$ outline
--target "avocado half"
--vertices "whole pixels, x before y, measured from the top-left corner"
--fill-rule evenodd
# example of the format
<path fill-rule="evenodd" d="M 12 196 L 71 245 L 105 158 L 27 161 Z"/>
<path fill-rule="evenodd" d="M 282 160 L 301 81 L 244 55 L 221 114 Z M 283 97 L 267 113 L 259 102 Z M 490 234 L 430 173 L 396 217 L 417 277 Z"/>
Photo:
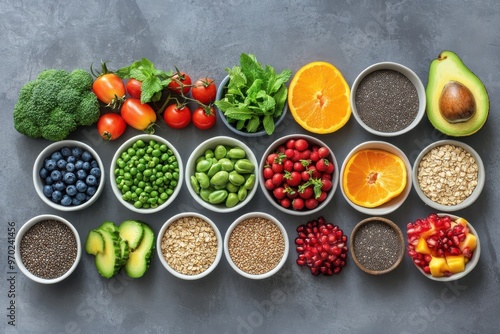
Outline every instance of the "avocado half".
<path fill-rule="evenodd" d="M 471 71 L 467 68 L 458 55 L 451 51 L 444 51 L 439 54 L 438 58 L 433 60 L 430 65 L 426 90 L 426 111 L 428 118 L 433 126 L 438 130 L 447 135 L 456 137 L 472 135 L 480 129 L 485 123 L 488 117 L 489 111 L 489 98 L 485 87 L 481 80 Z"/>

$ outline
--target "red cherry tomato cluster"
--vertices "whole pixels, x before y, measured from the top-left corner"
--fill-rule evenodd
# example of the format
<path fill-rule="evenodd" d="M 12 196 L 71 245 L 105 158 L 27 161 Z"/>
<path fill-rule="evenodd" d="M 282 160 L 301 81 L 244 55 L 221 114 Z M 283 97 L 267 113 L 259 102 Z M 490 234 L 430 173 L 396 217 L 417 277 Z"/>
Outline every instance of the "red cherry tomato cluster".
<path fill-rule="evenodd" d="M 298 211 L 314 209 L 327 198 L 327 194 L 333 187 L 332 179 L 335 167 L 333 163 L 330 159 L 330 150 L 326 147 L 315 145 L 311 145 L 306 139 L 300 138 L 295 139 L 289 139 L 285 144 L 278 147 L 276 151 L 270 154 L 266 158 L 266 163 L 262 171 L 266 189 L 271 192 L 276 202 L 285 208 L 290 208 Z"/>

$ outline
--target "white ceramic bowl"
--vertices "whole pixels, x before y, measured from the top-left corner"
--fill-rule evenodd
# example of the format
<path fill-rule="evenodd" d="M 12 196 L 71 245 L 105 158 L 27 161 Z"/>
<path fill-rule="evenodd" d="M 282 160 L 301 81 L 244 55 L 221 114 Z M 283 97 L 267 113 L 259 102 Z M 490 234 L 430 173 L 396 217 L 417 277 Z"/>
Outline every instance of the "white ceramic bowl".
<path fill-rule="evenodd" d="M 406 185 L 402 193 L 398 196 L 392 199 L 386 203 L 374 208 L 363 207 L 352 202 L 349 199 L 346 195 L 341 181 L 340 183 L 342 194 L 346 200 L 353 208 L 362 213 L 372 216 L 386 215 L 398 209 L 404 202 L 410 193 L 412 186 L 412 180 L 411 173 L 412 169 L 409 161 L 404 152 L 394 145 L 383 141 L 368 141 L 358 145 L 351 150 L 346 157 L 342 165 L 340 173 L 340 180 L 342 180 L 346 166 L 351 157 L 358 151 L 366 149 L 376 149 L 383 150 L 396 155 L 403 160 L 406 168 L 407 179 L 406 180 Z"/>
<path fill-rule="evenodd" d="M 265 151 L 261 159 L 259 167 L 259 182 L 261 189 L 265 196 L 272 205 L 279 210 L 285 213 L 291 214 L 299 216 L 303 216 L 315 213 L 326 207 L 333 197 L 339 182 L 339 167 L 335 155 L 326 143 L 312 136 L 301 134 L 291 134 L 282 137 L 274 141 Z M 267 163 L 266 159 L 271 154 L 275 152 L 279 146 L 284 145 L 290 139 L 301 139 L 299 138 L 305 139 L 309 142 L 310 146 L 314 145 L 327 147 L 331 152 L 327 158 L 334 164 L 334 170 L 332 180 L 332 187 L 328 192 L 326 199 L 315 208 L 310 210 L 304 209 L 299 211 L 291 208 L 286 208 L 279 204 L 273 195 L 271 191 L 266 188 L 265 184 L 265 180 L 263 176 L 263 171 Z"/>
<path fill-rule="evenodd" d="M 121 145 L 114 154 L 110 167 L 110 181 L 112 189 L 117 199 L 129 210 L 142 214 L 150 214 L 162 210 L 171 204 L 175 199 L 179 193 L 182 186 L 183 178 L 183 163 L 180 155 L 173 145 L 165 139 L 157 135 L 147 134 L 142 134 L 130 138 Z M 173 153 L 178 163 L 179 173 L 178 183 L 173 192 L 164 203 L 154 208 L 136 208 L 133 203 L 126 201 L 122 198 L 122 191 L 118 188 L 116 180 L 115 171 L 117 167 L 117 161 L 123 153 L 139 140 L 143 140 L 146 144 L 153 139 L 157 143 L 166 145 Z"/>
<path fill-rule="evenodd" d="M 212 220 L 205 216 L 198 213 L 192 212 L 183 212 L 185 213 L 180 213 L 172 217 L 166 221 L 160 230 L 158 234 L 156 247 L 158 256 L 163 266 L 173 275 L 181 279 L 188 280 L 196 280 L 205 277 L 215 269 L 220 261 L 221 257 L 222 257 L 223 247 L 222 237 L 219 230 Z M 212 228 L 216 236 L 217 240 L 217 250 L 215 258 L 211 265 L 204 271 L 198 274 L 193 275 L 189 275 L 181 273 L 170 266 L 166 260 L 162 252 L 162 239 L 165 233 L 172 223 L 182 218 L 186 218 L 187 217 L 195 217 L 203 220 L 209 224 Z"/>
<path fill-rule="evenodd" d="M 258 163 L 254 154 L 250 148 L 243 142 L 237 139 L 225 136 L 218 136 L 206 140 L 197 146 L 193 151 L 188 159 L 185 170 L 185 182 L 189 192 L 196 202 L 205 208 L 218 213 L 229 213 L 240 209 L 250 202 L 254 196 L 258 187 L 258 181 L 259 177 L 258 168 Z M 224 145 L 228 147 L 241 147 L 246 153 L 246 158 L 254 164 L 255 168 L 254 172 L 255 176 L 255 183 L 252 189 L 248 190 L 247 195 L 244 200 L 232 207 L 226 207 L 225 203 L 217 204 L 212 204 L 202 199 L 199 194 L 195 191 L 191 182 L 191 176 L 195 176 L 196 166 L 196 160 L 200 157 L 204 155 L 205 151 L 209 149 L 214 150 L 218 145 Z"/>
<path fill-rule="evenodd" d="M 484 187 L 485 181 L 485 169 L 481 158 L 477 152 L 470 146 L 462 142 L 455 140 L 442 140 L 433 143 L 424 148 L 417 157 L 413 166 L 413 170 L 412 174 L 414 187 L 418 195 L 425 204 L 440 212 L 454 212 L 466 208 L 475 202 L 480 195 Z M 419 166 L 423 158 L 433 149 L 444 145 L 450 145 L 463 148 L 466 151 L 473 157 L 477 164 L 478 168 L 478 174 L 477 185 L 469 196 L 464 200 L 462 202 L 455 205 L 446 205 L 438 203 L 427 196 L 421 188 L 418 178 L 419 170 Z"/>
<path fill-rule="evenodd" d="M 70 222 L 63 218 L 55 215 L 48 214 L 44 214 L 32 218 L 25 223 L 19 230 L 15 239 L 15 254 L 16 264 L 23 274 L 33 281 L 44 284 L 54 284 L 62 281 L 72 274 L 80 262 L 82 252 L 82 248 L 80 238 L 78 232 Z M 74 234 L 77 246 L 77 252 L 75 260 L 73 264 L 65 274 L 56 278 L 46 279 L 39 277 L 33 274 L 27 269 L 23 263 L 21 255 L 21 242 L 26 232 L 35 225 L 46 220 L 54 220 L 62 223 L 68 226 Z"/>
<path fill-rule="evenodd" d="M 44 149 L 41 152 L 36 159 L 33 168 L 33 179 L 34 187 L 38 195 L 46 204 L 55 209 L 68 212 L 71 211 L 75 211 L 84 209 L 92 205 L 99 197 L 104 189 L 105 179 L 105 173 L 104 166 L 97 152 L 88 145 L 82 142 L 73 140 L 62 140 L 64 141 L 55 142 L 49 145 Z M 50 158 L 52 154 L 66 147 L 71 148 L 77 147 L 90 153 L 97 163 L 100 170 L 101 175 L 99 178 L 99 184 L 95 192 L 88 200 L 77 205 L 72 205 L 66 206 L 55 202 L 50 198 L 44 195 L 43 187 L 46 183 L 40 175 L 40 170 L 44 167 L 46 159 Z M 63 171 L 65 168 L 56 167 L 56 169 Z M 63 196 L 66 192 L 62 190 Z M 62 160 L 66 160 L 64 157 Z"/>
<path fill-rule="evenodd" d="M 367 131 L 373 134 L 380 136 L 389 137 L 401 135 L 411 130 L 417 126 L 424 116 L 426 108 L 426 98 L 425 89 L 420 79 L 412 70 L 405 66 L 394 62 L 381 62 L 372 65 L 363 70 L 356 78 L 351 88 L 350 102 L 353 114 L 358 123 Z M 376 130 L 367 125 L 361 118 L 356 107 L 356 95 L 358 87 L 364 78 L 369 74 L 379 70 L 393 70 L 399 72 L 408 78 L 416 88 L 419 101 L 419 108 L 415 118 L 406 128 L 393 132 L 384 132 Z"/>
<path fill-rule="evenodd" d="M 472 258 L 465 266 L 465 270 L 459 273 L 454 274 L 450 276 L 435 277 L 431 275 L 424 272 L 422 268 L 415 266 L 424 276 L 430 279 L 435 281 L 446 282 L 457 280 L 462 278 L 469 274 L 476 266 L 479 260 L 481 252 L 481 249 L 479 236 L 473 226 L 467 221 L 467 225 L 471 233 L 476 237 L 477 243 L 476 248 L 473 252 Z M 444 213 L 438 213 L 438 216 L 442 217 L 443 216 L 448 216 L 452 218 L 453 221 L 461 217 L 452 214 Z"/>
<path fill-rule="evenodd" d="M 216 107 L 219 117 L 229 130 L 238 135 L 246 137 L 258 137 L 267 135 L 266 131 L 263 129 L 259 131 L 251 133 L 239 130 L 232 124 L 230 124 L 224 114 L 220 109 Z M 216 97 L 216 101 L 222 100 L 224 97 L 225 91 L 230 79 L 227 75 L 221 82 L 217 90 Z M 288 103 L 284 103 L 284 108 L 281 114 L 275 121 L 275 128 L 281 124 L 285 117 L 288 111 Z"/>
<path fill-rule="evenodd" d="M 289 242 L 287 233 L 285 229 L 281 223 L 274 217 L 266 213 L 260 212 L 251 212 L 241 216 L 234 221 L 229 227 L 225 235 L 224 240 L 224 250 L 225 256 L 231 267 L 239 274 L 246 278 L 258 280 L 268 278 L 272 276 L 280 270 L 286 261 L 288 256 L 289 250 Z M 241 223 L 250 218 L 261 218 L 266 219 L 270 221 L 276 225 L 280 230 L 284 240 L 284 250 L 283 255 L 281 259 L 277 265 L 271 270 L 265 273 L 261 274 L 251 274 L 244 271 L 239 268 L 232 259 L 230 255 L 229 248 L 229 243 L 233 230 Z M 255 249 L 255 251 L 259 251 L 259 249 Z"/>

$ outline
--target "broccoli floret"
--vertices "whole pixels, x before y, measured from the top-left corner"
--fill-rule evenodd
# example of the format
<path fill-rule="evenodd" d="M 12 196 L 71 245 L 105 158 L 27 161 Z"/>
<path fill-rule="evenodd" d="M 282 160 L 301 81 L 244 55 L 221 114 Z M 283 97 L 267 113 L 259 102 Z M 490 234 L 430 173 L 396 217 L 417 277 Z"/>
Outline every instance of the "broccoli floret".
<path fill-rule="evenodd" d="M 77 69 L 69 73 L 63 70 L 51 69 L 41 72 L 35 80 L 26 83 L 20 90 L 18 100 L 14 108 L 14 126 L 17 131 L 32 138 L 43 138 L 53 141 L 63 140 L 80 125 L 91 125 L 97 122 L 100 115 L 99 104 L 96 96 L 92 91 L 92 76 L 84 70 Z"/>

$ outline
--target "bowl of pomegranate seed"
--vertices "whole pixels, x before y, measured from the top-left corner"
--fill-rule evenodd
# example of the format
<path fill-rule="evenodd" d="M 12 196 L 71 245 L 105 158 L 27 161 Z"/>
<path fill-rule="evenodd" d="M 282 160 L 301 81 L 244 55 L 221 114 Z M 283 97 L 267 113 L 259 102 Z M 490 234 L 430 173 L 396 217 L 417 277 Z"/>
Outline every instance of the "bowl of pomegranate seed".
<path fill-rule="evenodd" d="M 465 219 L 456 215 L 441 213 L 432 213 L 428 217 L 411 222 L 407 226 L 407 230 L 408 254 L 415 265 L 423 275 L 430 279 L 438 281 L 452 281 L 462 278 L 472 271 L 479 261 L 480 253 L 480 243 L 478 234 L 472 225 Z"/>
<path fill-rule="evenodd" d="M 404 238 L 401 229 L 393 222 L 385 218 L 379 217 L 369 217 L 359 222 L 352 231 L 350 241 L 350 249 L 353 260 L 360 269 L 369 274 L 378 275 L 389 273 L 398 267 L 404 256 L 405 251 Z"/>
<path fill-rule="evenodd" d="M 346 263 L 348 248 L 348 244 L 347 237 L 339 226 L 329 222 L 322 216 L 317 219 L 309 221 L 305 224 L 300 225 L 297 229 L 297 236 L 295 239 L 295 244 L 298 255 L 296 262 L 299 266 L 305 266 L 309 268 L 312 275 L 317 276 L 321 274 L 327 276 L 331 276 L 335 274 L 339 274 Z"/>
<path fill-rule="evenodd" d="M 316 213 L 325 207 L 333 197 L 339 181 L 339 170 L 336 158 L 331 149 L 322 141 L 312 136 L 301 134 L 291 134 L 278 139 L 271 144 L 264 153 L 259 166 L 260 177 L 258 178 L 260 186 L 265 196 L 273 206 L 285 213 L 302 216 Z"/>

